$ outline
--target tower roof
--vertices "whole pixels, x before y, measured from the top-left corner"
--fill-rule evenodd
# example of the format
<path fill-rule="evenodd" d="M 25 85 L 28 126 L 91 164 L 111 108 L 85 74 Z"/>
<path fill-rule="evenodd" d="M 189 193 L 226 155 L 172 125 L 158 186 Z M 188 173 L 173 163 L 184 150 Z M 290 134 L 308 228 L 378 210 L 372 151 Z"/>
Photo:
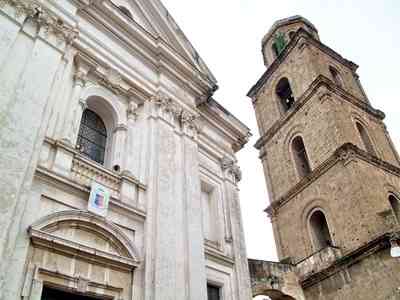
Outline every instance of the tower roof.
<path fill-rule="evenodd" d="M 262 40 L 262 44 L 264 44 L 273 34 L 277 29 L 283 26 L 298 22 L 302 22 L 304 23 L 317 33 L 318 33 L 318 31 L 316 27 L 307 19 L 299 15 L 295 15 L 287 18 L 281 19 L 275 22 L 274 23 L 271 27 L 267 34 L 266 34 Z"/>

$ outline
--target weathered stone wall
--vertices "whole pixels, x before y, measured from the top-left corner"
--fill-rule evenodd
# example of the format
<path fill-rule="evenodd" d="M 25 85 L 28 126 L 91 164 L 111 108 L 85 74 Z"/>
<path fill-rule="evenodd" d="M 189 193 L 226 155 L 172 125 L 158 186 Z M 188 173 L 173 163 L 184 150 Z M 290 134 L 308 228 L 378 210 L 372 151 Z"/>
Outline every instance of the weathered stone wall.
<path fill-rule="evenodd" d="M 309 213 L 315 208 L 319 208 L 325 213 L 334 244 L 340 248 L 343 253 L 361 246 L 370 240 L 391 229 L 386 227 L 385 220 L 377 214 L 391 208 L 388 199 L 388 192 L 400 191 L 400 178 L 382 170 L 377 170 L 375 166 L 359 159 L 346 163 L 339 162 L 302 191 L 295 196 L 286 204 L 280 208 L 276 219 L 276 226 L 281 243 L 281 257 L 292 257 L 296 262 L 318 250 L 313 245 L 311 233 L 308 222 Z"/>
<path fill-rule="evenodd" d="M 370 256 L 355 264 L 346 270 L 347 275 L 344 275 L 343 272 L 338 273 L 309 288 L 305 289 L 306 299 L 321 300 L 348 299 L 357 299 L 374 300 L 378 299 L 387 300 L 395 300 L 400 299 L 400 293 L 398 288 L 400 285 L 400 280 L 398 275 L 400 271 L 400 265 L 398 259 L 390 258 L 389 249 L 385 250 Z"/>

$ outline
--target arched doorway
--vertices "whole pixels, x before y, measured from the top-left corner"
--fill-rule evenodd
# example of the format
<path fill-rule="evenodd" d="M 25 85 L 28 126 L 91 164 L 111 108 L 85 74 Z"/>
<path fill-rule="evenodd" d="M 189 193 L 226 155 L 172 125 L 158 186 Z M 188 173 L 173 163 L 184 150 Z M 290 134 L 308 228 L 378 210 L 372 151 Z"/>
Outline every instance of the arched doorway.
<path fill-rule="evenodd" d="M 296 300 L 296 299 L 290 296 L 285 294 L 282 292 L 278 290 L 265 290 L 261 294 L 254 297 L 253 300 Z"/>

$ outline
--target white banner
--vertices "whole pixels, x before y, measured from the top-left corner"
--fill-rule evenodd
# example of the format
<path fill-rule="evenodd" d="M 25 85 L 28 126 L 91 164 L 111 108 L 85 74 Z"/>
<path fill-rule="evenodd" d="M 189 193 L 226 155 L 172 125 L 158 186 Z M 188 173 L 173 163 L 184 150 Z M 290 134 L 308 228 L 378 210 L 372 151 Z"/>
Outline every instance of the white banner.
<path fill-rule="evenodd" d="M 110 197 L 110 193 L 108 189 L 102 185 L 96 182 L 92 182 L 91 190 L 88 205 L 88 211 L 101 216 L 106 217 L 108 210 L 109 203 Z"/>

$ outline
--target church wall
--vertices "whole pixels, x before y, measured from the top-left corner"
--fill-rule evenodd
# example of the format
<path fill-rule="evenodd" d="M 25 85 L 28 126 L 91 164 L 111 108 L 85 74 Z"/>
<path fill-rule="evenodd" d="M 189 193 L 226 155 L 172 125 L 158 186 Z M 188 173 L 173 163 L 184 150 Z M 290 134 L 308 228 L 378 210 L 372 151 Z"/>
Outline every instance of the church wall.
<path fill-rule="evenodd" d="M 240 176 L 233 148 L 249 133 L 243 124 L 227 122 L 223 112 L 214 115 L 196 108 L 194 101 L 209 89 L 204 74 L 197 76 L 183 57 L 164 41 L 155 39 L 141 28 L 132 39 L 132 28 L 125 28 L 119 19 L 112 23 L 93 8 L 90 16 L 67 1 L 65 6 L 44 2 L 44 8 L 49 7 L 66 20 L 66 29 L 78 25 L 79 36 L 72 37 L 68 45 L 52 31 L 46 33 L 33 21 L 25 21 L 25 9 L 18 18 L 14 5 L 18 0 L 0 5 L 0 98 L 4 125 L 0 130 L 4 155 L 0 159 L 3 190 L 12 197 L 4 197 L 4 202 L 11 206 L 1 210 L 0 249 L 1 258 L 0 298 L 40 300 L 43 287 L 49 285 L 59 288 L 99 296 L 107 295 L 126 300 L 206 299 L 206 284 L 209 267 L 221 275 L 225 300 L 249 299 L 250 291 L 241 217 L 238 211 L 238 183 Z M 86 226 L 99 235 L 95 237 L 79 230 L 59 232 L 60 241 L 49 241 L 48 227 L 31 227 L 37 222 L 71 212 L 88 218 L 87 205 L 92 180 L 110 189 L 111 199 L 107 217 L 101 220 L 84 221 Z M 104 166 L 93 162 L 75 147 L 82 114 L 86 107 L 94 111 L 103 119 L 109 135 Z M 210 182 L 218 189 L 218 211 L 219 239 L 217 248 L 203 239 L 200 185 L 202 180 Z M 117 231 L 124 247 L 114 249 L 100 238 L 96 222 Z M 153 42 L 154 49 L 145 48 L 143 38 L 148 39 L 146 47 Z M 125 246 L 135 254 L 122 251 Z M 214 261 L 207 264 L 206 256 Z M 110 1 L 102 1 L 107 8 Z M 117 164 L 121 170 L 112 170 Z"/>

